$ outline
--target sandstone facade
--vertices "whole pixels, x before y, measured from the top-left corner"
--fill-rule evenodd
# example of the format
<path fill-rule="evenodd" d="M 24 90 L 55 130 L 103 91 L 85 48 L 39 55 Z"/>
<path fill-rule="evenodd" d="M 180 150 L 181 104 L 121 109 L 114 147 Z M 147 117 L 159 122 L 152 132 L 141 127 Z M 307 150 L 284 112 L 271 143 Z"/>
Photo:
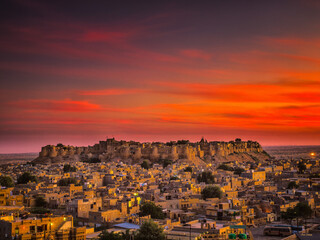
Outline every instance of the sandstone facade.
<path fill-rule="evenodd" d="M 241 141 L 241 139 L 237 139 L 234 141 L 227 142 L 215 141 L 209 142 L 203 139 L 201 141 L 194 143 L 187 141 L 183 141 L 164 143 L 159 142 L 153 143 L 143 143 L 131 141 L 118 141 L 113 138 L 105 141 L 100 141 L 99 143 L 92 146 L 84 147 L 66 146 L 61 144 L 55 145 L 49 145 L 42 147 L 39 157 L 35 160 L 41 161 L 46 160 L 53 162 L 64 159 L 73 160 L 89 159 L 96 156 L 98 158 L 104 160 L 110 160 L 114 158 L 131 159 L 138 161 L 141 159 L 149 159 L 152 161 L 156 161 L 162 159 L 168 159 L 175 161 L 178 159 L 182 159 L 193 160 L 197 158 L 205 160 L 212 160 L 216 157 L 220 159 L 224 157 L 227 157 L 232 154 L 251 153 L 258 154 L 264 152 L 260 144 L 254 141 Z"/>

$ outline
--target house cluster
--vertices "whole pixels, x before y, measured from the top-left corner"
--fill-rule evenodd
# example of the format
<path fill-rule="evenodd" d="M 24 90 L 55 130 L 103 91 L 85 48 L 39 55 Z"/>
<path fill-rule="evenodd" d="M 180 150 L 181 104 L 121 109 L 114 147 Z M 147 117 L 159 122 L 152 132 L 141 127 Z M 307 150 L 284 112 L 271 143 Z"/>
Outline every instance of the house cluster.
<path fill-rule="evenodd" d="M 136 231 L 143 222 L 151 218 L 163 228 L 167 239 L 205 239 L 209 238 L 226 239 L 233 234 L 237 236 L 245 235 L 252 238 L 250 229 L 272 223 L 285 221 L 282 214 L 290 208 L 294 208 L 299 202 L 306 202 L 313 210 L 312 217 L 318 216 L 320 208 L 320 160 L 315 157 L 305 160 L 275 160 L 271 158 L 263 162 L 225 162 L 210 161 L 201 166 L 191 162 L 182 160 L 164 163 L 154 163 L 146 166 L 140 162 L 129 164 L 125 163 L 120 159 L 108 162 L 90 162 L 76 161 L 69 163 L 36 164 L 31 163 L 16 165 L 7 164 L 0 167 L 1 176 L 10 176 L 15 184 L 9 187 L 2 186 L 0 190 L 0 239 L 18 239 L 25 240 L 56 239 L 71 240 L 98 239 L 98 233 L 105 229 L 116 231 Z M 143 215 L 140 206 L 152 201 L 162 212 L 162 217 L 153 217 L 152 213 Z M 206 196 L 204 190 L 213 185 L 216 191 Z M 22 183 L 21 177 L 26 173 L 34 177 Z"/>

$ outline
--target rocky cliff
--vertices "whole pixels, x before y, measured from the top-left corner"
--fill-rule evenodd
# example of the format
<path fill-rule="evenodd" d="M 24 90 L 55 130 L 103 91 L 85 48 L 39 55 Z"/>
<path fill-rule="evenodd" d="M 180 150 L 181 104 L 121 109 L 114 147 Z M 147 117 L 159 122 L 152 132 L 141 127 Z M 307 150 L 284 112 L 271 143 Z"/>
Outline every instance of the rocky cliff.
<path fill-rule="evenodd" d="M 116 158 L 137 162 L 142 159 L 148 159 L 154 162 L 164 159 L 169 159 L 173 161 L 180 159 L 186 159 L 191 161 L 196 160 L 201 160 L 205 162 L 216 161 L 220 162 L 229 161 L 263 161 L 269 158 L 269 155 L 264 151 L 259 143 L 254 141 L 243 141 L 239 139 L 227 142 L 215 141 L 208 142 L 207 140 L 201 139 L 201 141 L 193 143 L 187 140 L 173 141 L 165 143 L 159 142 L 147 143 L 143 143 L 131 141 L 118 141 L 113 138 L 102 141 L 92 146 L 84 147 L 66 146 L 62 144 L 53 145 L 49 145 L 42 147 L 39 157 L 34 160 L 35 163 L 53 163 L 97 159 L 103 161 L 110 161 Z"/>

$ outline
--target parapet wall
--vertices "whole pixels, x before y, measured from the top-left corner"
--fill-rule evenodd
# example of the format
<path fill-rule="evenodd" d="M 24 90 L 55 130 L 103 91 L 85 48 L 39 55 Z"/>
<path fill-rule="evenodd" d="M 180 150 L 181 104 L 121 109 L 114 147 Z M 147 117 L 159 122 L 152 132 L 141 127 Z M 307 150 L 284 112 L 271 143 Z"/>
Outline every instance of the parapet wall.
<path fill-rule="evenodd" d="M 169 159 L 174 161 L 178 159 L 187 159 L 192 160 L 196 158 L 205 159 L 217 156 L 225 157 L 231 154 L 244 153 L 260 153 L 264 151 L 258 142 L 252 141 L 242 141 L 238 139 L 228 142 L 217 142 L 219 141 L 209 142 L 203 139 L 199 142 L 192 143 L 188 141 L 183 141 L 164 143 L 159 142 L 153 143 L 143 143 L 131 141 L 130 142 L 124 141 L 118 141 L 113 138 L 105 141 L 100 141 L 99 143 L 92 146 L 85 147 L 67 146 L 61 144 L 44 146 L 39 154 L 39 158 L 47 158 L 51 159 L 56 158 L 63 158 L 75 156 L 83 157 L 95 155 L 102 155 L 107 158 L 111 159 L 116 157 L 124 159 L 131 159 L 138 160 L 143 158 L 155 161 L 161 159 Z"/>

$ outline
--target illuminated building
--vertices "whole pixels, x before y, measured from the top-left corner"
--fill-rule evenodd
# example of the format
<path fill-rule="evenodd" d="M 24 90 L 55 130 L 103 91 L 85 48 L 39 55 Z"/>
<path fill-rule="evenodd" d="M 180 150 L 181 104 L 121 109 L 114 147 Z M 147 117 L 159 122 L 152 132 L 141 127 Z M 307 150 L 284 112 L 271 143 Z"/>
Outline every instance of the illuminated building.
<path fill-rule="evenodd" d="M 77 228 L 73 227 L 73 220 L 72 216 L 60 216 L 58 217 L 51 217 L 38 219 L 34 218 L 24 219 L 25 220 L 17 219 L 13 219 L 10 221 L 0 220 L 0 240 L 10 240 L 14 239 L 21 240 L 80 240 L 86 240 L 86 227 Z"/>

